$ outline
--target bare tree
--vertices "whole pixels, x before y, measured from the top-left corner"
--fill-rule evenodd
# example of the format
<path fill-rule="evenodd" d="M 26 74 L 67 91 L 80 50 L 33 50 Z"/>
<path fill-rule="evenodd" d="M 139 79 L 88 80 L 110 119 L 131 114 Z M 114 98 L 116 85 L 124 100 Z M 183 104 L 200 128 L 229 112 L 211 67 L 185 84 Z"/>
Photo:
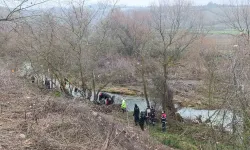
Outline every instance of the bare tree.
<path fill-rule="evenodd" d="M 140 73 L 140 77 L 142 78 L 144 93 L 145 98 L 147 103 L 147 106 L 150 106 L 148 95 L 146 74 L 148 73 L 147 69 L 150 67 L 146 66 L 150 64 L 148 63 L 149 57 L 150 41 L 153 37 L 152 36 L 151 29 L 149 25 L 150 20 L 150 16 L 149 12 L 145 11 L 132 11 L 131 13 L 125 14 L 127 13 L 120 11 L 122 10 L 116 10 L 112 18 L 112 27 L 110 27 L 114 30 L 113 34 L 119 39 L 123 46 L 122 50 L 117 51 L 124 55 L 128 55 L 131 57 L 135 57 L 137 60 L 135 67 L 136 66 Z"/>
<path fill-rule="evenodd" d="M 227 73 L 227 77 L 228 82 L 226 84 L 229 90 L 227 94 L 229 98 L 227 99 L 231 102 L 228 106 L 233 112 L 234 116 L 232 120 L 233 134 L 235 141 L 234 145 L 239 145 L 240 142 L 241 147 L 247 149 L 250 144 L 248 138 L 250 134 L 249 127 L 250 127 L 249 108 L 248 110 L 249 104 L 249 83 L 248 85 L 249 77 L 249 66 L 248 68 L 249 60 L 249 52 L 250 30 L 249 16 L 250 12 L 250 0 L 230 0 L 230 6 L 226 7 L 222 7 L 223 15 L 221 19 L 231 28 L 241 33 L 233 37 L 235 38 L 234 44 L 230 45 L 230 54 L 228 60 L 228 64 L 226 68 L 228 68 Z M 241 129 L 239 129 L 240 126 L 236 123 L 237 119 L 237 116 L 241 116 L 243 121 L 243 132 L 239 133 Z"/>
<path fill-rule="evenodd" d="M 245 37 L 247 43 L 249 44 L 250 36 L 250 16 L 249 18 L 250 10 L 250 1 L 248 0 L 230 0 L 230 6 L 228 6 L 222 7 L 222 9 L 223 15 L 221 19 L 225 23 L 230 27 L 242 33 L 240 34 Z"/>
<path fill-rule="evenodd" d="M 201 23 L 201 19 L 197 14 L 192 7 L 191 3 L 184 0 L 178 0 L 173 3 L 165 0 L 161 0 L 158 5 L 154 5 L 151 10 L 153 25 L 152 25 L 155 30 L 156 35 L 160 45 L 159 48 L 159 53 L 160 63 L 162 66 L 163 73 L 162 74 L 163 78 L 161 78 L 163 86 L 161 90 L 162 92 L 162 106 L 163 110 L 166 110 L 166 106 L 170 114 L 174 114 L 175 110 L 173 102 L 171 98 L 172 93 L 168 84 L 168 69 L 170 65 L 174 63 L 179 59 L 181 55 L 197 38 L 202 28 Z"/>
<path fill-rule="evenodd" d="M 96 80 L 95 76 L 98 65 L 97 65 L 101 57 L 106 57 L 103 52 L 107 49 L 103 51 L 101 50 L 107 47 L 104 46 L 107 35 L 108 24 L 110 20 L 106 19 L 104 16 L 112 12 L 116 4 L 116 2 L 110 6 L 108 2 L 100 3 L 97 8 L 92 9 L 88 9 L 84 1 L 80 1 L 77 3 L 71 3 L 72 11 L 64 10 L 62 9 L 63 12 L 62 19 L 66 26 L 65 35 L 64 39 L 69 45 L 69 47 L 75 57 L 77 61 L 76 63 L 79 69 L 77 71 L 80 75 L 81 87 L 83 91 L 91 88 L 87 85 L 91 78 L 92 80 L 92 88 L 95 94 L 96 84 Z M 105 87 L 109 82 L 103 84 L 98 91 Z M 100 32 L 99 35 L 97 35 L 97 32 Z M 97 96 L 94 97 L 95 101 Z"/>
<path fill-rule="evenodd" d="M 13 2 L 5 0 L 2 0 L 1 3 L 2 3 L 4 7 L 1 8 L 2 10 L 6 9 L 6 12 L 3 11 L 4 15 L 2 16 L 0 16 L 0 22 L 3 21 L 12 21 L 20 19 L 27 18 L 32 16 L 34 15 L 22 15 L 21 12 L 28 10 L 30 8 L 34 7 L 34 6 L 42 4 L 50 0 L 34 1 L 22 0 Z M 15 3 L 18 2 L 18 4 Z"/>
<path fill-rule="evenodd" d="M 14 65 L 15 71 L 18 67 L 19 61 L 20 60 L 24 57 L 20 57 L 20 53 L 16 47 L 15 48 L 16 44 L 15 40 L 16 33 L 16 29 L 18 25 L 16 22 L 18 20 L 28 18 L 35 16 L 36 16 L 31 9 L 46 2 L 50 0 L 46 0 L 33 1 L 23 0 L 18 1 L 6 0 L 1 0 L 0 3 L 1 5 L 0 10 L 1 8 L 0 20 L 1 24 L 1 28 L 5 30 L 4 32 L 8 32 L 7 36 L 6 34 L 4 41 L 3 39 L 5 45 L 9 44 L 9 42 L 12 42 L 12 46 L 10 47 L 9 48 L 7 52 L 9 55 L 7 56 L 11 56 Z"/>
<path fill-rule="evenodd" d="M 42 75 L 46 75 L 52 79 L 53 75 L 59 81 L 61 89 L 67 94 L 70 95 L 65 88 L 65 83 L 64 79 L 67 75 L 67 72 L 70 72 L 73 65 L 72 62 L 72 58 L 65 44 L 61 44 L 61 34 L 63 27 L 58 24 L 56 17 L 49 13 L 35 19 L 24 22 L 17 31 L 19 34 L 19 49 L 24 55 L 31 64 L 37 75 L 37 76 Z M 50 70 L 50 72 L 47 71 Z"/>

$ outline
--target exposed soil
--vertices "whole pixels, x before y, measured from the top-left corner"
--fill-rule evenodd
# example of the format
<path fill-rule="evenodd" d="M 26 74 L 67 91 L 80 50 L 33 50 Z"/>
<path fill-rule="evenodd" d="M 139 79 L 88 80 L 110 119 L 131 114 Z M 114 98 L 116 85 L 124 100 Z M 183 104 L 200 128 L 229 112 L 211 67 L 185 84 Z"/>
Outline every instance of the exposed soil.
<path fill-rule="evenodd" d="M 38 89 L 27 83 L 23 80 L 17 79 L 14 74 L 2 70 L 0 73 L 0 89 L 1 87 L 0 98 L 1 109 L 0 118 L 0 149 L 7 150 L 20 150 L 24 149 L 41 150 L 94 150 L 120 150 L 124 149 L 133 150 L 165 150 L 173 149 L 163 145 L 152 139 L 146 131 L 142 132 L 139 128 L 135 128 L 118 121 L 114 116 L 110 115 L 111 112 L 119 111 L 119 106 L 115 105 L 103 107 L 88 103 L 87 101 L 80 101 L 76 99 L 54 98 L 48 95 L 45 95 Z"/>

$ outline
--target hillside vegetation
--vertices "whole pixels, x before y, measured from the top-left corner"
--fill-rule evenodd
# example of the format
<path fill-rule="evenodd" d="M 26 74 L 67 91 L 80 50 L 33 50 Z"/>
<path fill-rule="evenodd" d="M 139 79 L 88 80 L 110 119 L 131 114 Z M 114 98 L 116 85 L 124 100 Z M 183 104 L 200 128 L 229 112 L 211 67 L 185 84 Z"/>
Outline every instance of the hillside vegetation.
<path fill-rule="evenodd" d="M 118 121 L 120 119 L 104 113 L 99 112 L 95 105 L 85 101 L 80 101 L 75 99 L 57 98 L 45 93 L 32 85 L 28 84 L 26 80 L 20 80 L 6 68 L 2 68 L 0 72 L 1 93 L 0 94 L 1 98 L 0 131 L 0 149 L 6 149 L 19 150 L 23 149 L 40 150 L 77 150 L 88 149 L 105 150 L 109 149 L 114 150 L 130 149 L 141 150 L 162 149 L 171 150 L 149 137 L 148 133 L 122 123 Z"/>

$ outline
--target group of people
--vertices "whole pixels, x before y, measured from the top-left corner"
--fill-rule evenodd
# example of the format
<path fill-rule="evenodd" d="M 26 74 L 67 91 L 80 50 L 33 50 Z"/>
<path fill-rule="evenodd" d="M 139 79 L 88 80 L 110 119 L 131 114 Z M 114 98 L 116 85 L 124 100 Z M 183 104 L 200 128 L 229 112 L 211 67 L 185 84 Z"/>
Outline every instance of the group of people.
<path fill-rule="evenodd" d="M 144 123 L 145 125 L 144 121 L 148 125 L 152 124 L 151 125 L 155 126 L 156 118 L 155 119 L 156 115 L 156 112 L 154 108 L 152 106 L 150 109 L 149 105 L 146 110 L 140 112 L 139 107 L 135 104 L 133 116 L 134 116 L 135 125 L 139 124 L 142 130 L 144 130 Z M 165 111 L 162 111 L 161 119 L 162 127 L 162 131 L 165 132 L 166 130 L 166 115 Z M 139 117 L 140 115 L 140 119 Z"/>
<path fill-rule="evenodd" d="M 144 124 L 151 125 L 155 126 L 156 120 L 156 113 L 155 109 L 151 106 L 151 108 L 148 106 L 146 110 L 140 112 L 140 109 L 137 104 L 135 104 L 134 108 L 133 117 L 134 115 L 134 120 L 136 127 L 139 123 L 140 128 L 144 131 Z M 162 127 L 162 131 L 165 132 L 166 130 L 166 126 L 167 120 L 165 111 L 162 111 L 161 118 Z M 123 112 L 123 114 L 126 110 L 126 104 L 125 100 L 122 100 L 121 108 Z"/>
<path fill-rule="evenodd" d="M 142 130 L 144 130 L 144 123 L 145 121 L 147 125 L 152 124 L 154 127 L 155 123 L 155 109 L 153 107 L 149 108 L 151 107 L 146 107 L 148 108 L 144 111 L 142 111 L 140 112 L 139 106 L 138 108 L 137 104 L 135 104 L 133 116 L 134 116 L 135 125 L 138 125 L 138 122 Z"/>
<path fill-rule="evenodd" d="M 141 111 L 141 113 L 139 107 L 135 104 L 133 116 L 134 116 L 135 125 L 137 126 L 139 122 L 139 124 L 142 130 L 144 130 L 144 127 L 145 121 L 147 125 L 151 125 L 150 124 L 154 126 L 156 121 L 156 112 L 154 108 L 152 106 L 150 109 L 149 105 L 145 111 Z M 166 115 L 165 111 L 163 111 L 161 116 L 162 130 L 164 133 L 166 130 Z"/>
<path fill-rule="evenodd" d="M 134 116 L 135 125 L 137 126 L 139 124 L 142 130 L 144 130 L 144 127 L 145 121 L 147 125 L 151 125 L 150 124 L 154 126 L 156 121 L 156 112 L 154 108 L 152 106 L 150 109 L 149 105 L 145 111 L 141 111 L 141 113 L 139 107 L 135 104 L 133 116 Z M 166 132 L 166 113 L 164 112 L 162 112 L 161 120 L 162 124 L 162 131 Z"/>
<path fill-rule="evenodd" d="M 106 93 L 101 92 L 99 95 L 99 102 L 103 104 L 110 105 L 114 103 L 115 96 L 112 96 Z"/>

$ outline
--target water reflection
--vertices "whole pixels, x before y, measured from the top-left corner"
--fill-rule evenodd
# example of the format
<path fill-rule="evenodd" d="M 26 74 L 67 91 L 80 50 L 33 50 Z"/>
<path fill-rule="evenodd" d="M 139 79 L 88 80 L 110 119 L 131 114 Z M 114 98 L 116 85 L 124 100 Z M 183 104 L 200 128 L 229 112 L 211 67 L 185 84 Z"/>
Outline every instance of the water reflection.
<path fill-rule="evenodd" d="M 232 122 L 233 118 L 233 114 L 231 111 L 227 110 L 222 110 L 224 109 L 218 110 L 199 110 L 191 108 L 185 107 L 186 108 L 181 108 L 177 111 L 184 119 L 195 120 L 196 120 L 198 116 L 202 116 L 201 117 L 202 122 L 206 122 L 211 125 L 215 127 L 223 127 L 225 131 L 229 131 L 232 132 L 232 128 L 233 124 Z M 113 94 L 110 95 L 115 95 L 115 103 L 120 105 L 123 97 L 126 101 L 127 105 L 127 110 L 129 111 L 133 111 L 135 103 L 136 104 L 137 104 L 140 109 L 141 110 L 145 110 L 147 106 L 145 98 L 139 97 L 128 96 Z M 238 116 L 236 115 L 234 123 L 237 127 L 238 125 L 238 129 L 241 127 L 242 123 L 242 119 Z M 178 107 L 178 105 L 175 105 L 175 107 Z"/>

